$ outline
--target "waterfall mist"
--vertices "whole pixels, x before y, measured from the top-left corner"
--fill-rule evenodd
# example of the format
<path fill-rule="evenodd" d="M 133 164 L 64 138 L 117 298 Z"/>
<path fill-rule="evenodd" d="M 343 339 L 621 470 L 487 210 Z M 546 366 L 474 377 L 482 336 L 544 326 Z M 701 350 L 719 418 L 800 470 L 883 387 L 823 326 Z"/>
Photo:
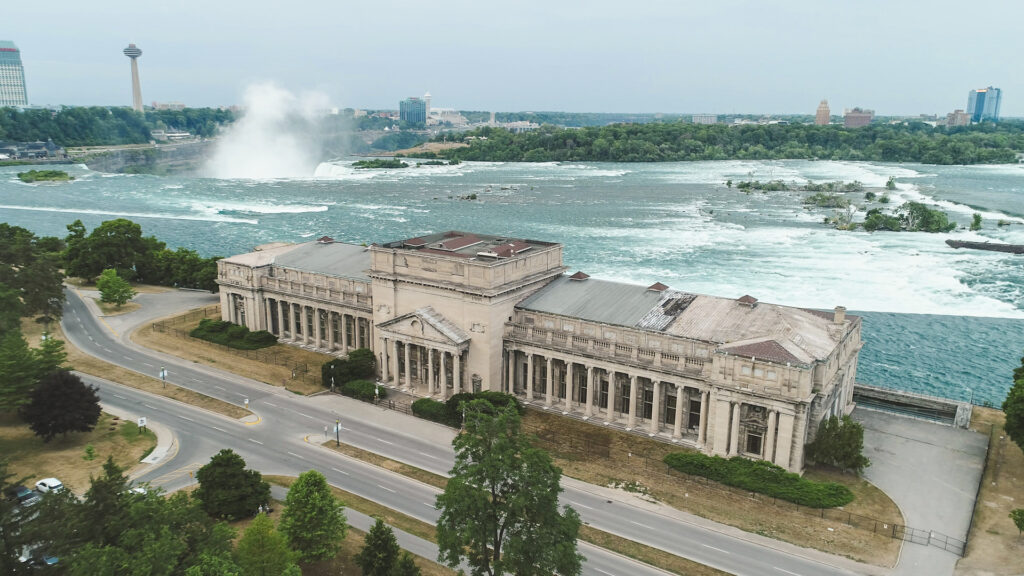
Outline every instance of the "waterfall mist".
<path fill-rule="evenodd" d="M 328 98 L 324 93 L 314 92 L 296 94 L 270 83 L 261 83 L 248 86 L 244 94 L 244 111 L 241 117 L 219 137 L 212 156 L 204 167 L 203 174 L 211 177 L 229 179 L 237 178 L 248 179 L 294 178 L 312 177 L 322 157 L 322 142 L 317 120 L 328 107 Z"/>

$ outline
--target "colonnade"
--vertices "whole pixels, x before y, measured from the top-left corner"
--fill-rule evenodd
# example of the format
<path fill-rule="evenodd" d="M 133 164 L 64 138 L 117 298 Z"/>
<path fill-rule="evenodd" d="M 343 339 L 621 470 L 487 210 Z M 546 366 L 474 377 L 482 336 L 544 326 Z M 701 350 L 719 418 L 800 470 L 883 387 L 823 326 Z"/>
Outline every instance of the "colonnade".
<path fill-rule="evenodd" d="M 330 352 L 339 351 L 346 353 L 353 349 L 370 347 L 372 320 L 369 316 L 272 298 L 265 299 L 266 329 L 281 339 L 300 343 Z"/>
<path fill-rule="evenodd" d="M 766 412 L 765 425 L 759 423 L 743 425 L 743 409 L 746 403 L 733 399 L 718 399 L 714 410 L 716 415 L 715 430 L 728 431 L 728 435 L 722 431 L 716 434 L 713 448 L 714 452 L 729 457 L 741 454 L 758 457 L 789 469 L 795 421 L 795 414 L 787 410 L 770 407 L 762 409 Z"/>
<path fill-rule="evenodd" d="M 673 439 L 681 439 L 684 434 L 696 436 L 697 443 L 702 446 L 706 441 L 710 395 L 708 390 L 685 384 L 662 381 L 652 374 L 590 362 L 585 359 L 539 354 L 509 348 L 506 352 L 506 366 L 507 370 L 506 391 L 525 398 L 527 402 L 543 401 L 545 408 L 561 409 L 565 414 L 582 410 L 584 419 L 603 417 L 606 422 L 625 422 L 625 427 L 630 430 L 637 428 L 637 420 L 646 420 L 647 431 L 652 435 L 661 433 L 664 425 L 671 426 Z"/>
<path fill-rule="evenodd" d="M 399 335 L 389 334 L 379 336 L 380 349 L 378 359 L 381 370 L 381 381 L 407 390 L 413 393 L 447 398 L 451 395 L 466 391 L 463 369 L 465 349 L 436 343 L 425 344 L 402 339 Z"/>

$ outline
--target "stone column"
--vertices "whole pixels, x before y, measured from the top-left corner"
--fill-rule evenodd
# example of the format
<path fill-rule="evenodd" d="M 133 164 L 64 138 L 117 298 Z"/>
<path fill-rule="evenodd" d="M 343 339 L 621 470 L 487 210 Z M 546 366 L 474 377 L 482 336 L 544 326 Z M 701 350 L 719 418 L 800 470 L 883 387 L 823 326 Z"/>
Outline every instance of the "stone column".
<path fill-rule="evenodd" d="M 396 386 L 400 386 L 401 382 L 401 377 L 399 359 L 398 351 L 399 349 L 399 343 L 397 339 L 392 340 L 392 359 L 391 357 L 392 366 L 393 384 Z"/>
<path fill-rule="evenodd" d="M 715 454 L 724 455 L 728 453 L 729 449 L 729 435 L 731 411 L 731 404 L 728 400 L 722 399 L 716 400 L 715 413 L 715 424 L 714 436 L 711 442 L 713 446 L 713 450 Z"/>
<path fill-rule="evenodd" d="M 304 343 L 308 345 L 313 343 L 313 338 L 314 334 L 310 332 L 309 326 L 310 324 L 310 319 L 315 311 L 312 307 L 302 306 L 302 320 L 304 324 Z M 318 331 L 316 322 L 313 322 L 313 330 Z"/>
<path fill-rule="evenodd" d="M 283 339 L 285 335 L 285 324 L 284 326 L 285 317 L 283 312 L 284 310 L 284 303 L 279 299 L 277 300 L 278 314 L 278 330 L 279 332 L 278 337 Z"/>
<path fill-rule="evenodd" d="M 318 349 L 322 348 L 323 338 L 321 322 L 322 318 L 321 311 L 319 308 L 313 308 L 314 333 L 315 337 L 315 344 Z"/>
<path fill-rule="evenodd" d="M 462 393 L 461 363 L 461 351 L 457 351 L 453 355 L 453 389 L 454 393 Z"/>
<path fill-rule="evenodd" d="M 652 436 L 660 430 L 661 424 L 661 417 L 660 413 L 661 405 L 661 383 L 658 379 L 653 382 L 653 392 L 652 415 L 649 431 Z"/>
<path fill-rule="evenodd" d="M 354 348 L 359 348 L 362 340 L 362 326 L 359 316 L 354 316 L 354 332 L 355 341 L 353 345 Z"/>
<path fill-rule="evenodd" d="M 526 400 L 529 402 L 533 402 L 534 369 L 534 365 L 533 363 L 534 353 L 527 353 L 527 366 L 526 389 Z"/>
<path fill-rule="evenodd" d="M 567 362 L 566 371 L 566 389 L 564 411 L 569 413 L 571 410 L 571 400 L 573 389 L 573 362 Z"/>
<path fill-rule="evenodd" d="M 342 313 L 340 318 L 341 324 L 340 330 L 342 341 L 342 351 L 347 354 L 350 346 L 347 329 L 347 323 L 348 315 Z"/>
<path fill-rule="evenodd" d="M 550 356 L 546 358 L 546 374 L 547 378 L 546 385 L 546 389 L 545 406 L 551 406 L 553 401 L 553 372 L 552 359 Z"/>
<path fill-rule="evenodd" d="M 427 389 L 427 396 L 433 396 L 434 392 L 434 379 L 433 356 L 434 348 L 427 348 L 427 382 L 428 380 Z"/>
<path fill-rule="evenodd" d="M 790 460 L 793 438 L 794 415 L 780 412 L 778 418 L 778 432 L 777 437 L 774 463 L 788 470 L 790 469 Z"/>
<path fill-rule="evenodd" d="M 390 378 L 389 370 L 390 364 L 390 360 L 388 352 L 388 339 L 381 337 L 381 344 L 380 348 L 382 356 L 381 357 L 381 376 L 382 382 L 387 382 Z"/>
<path fill-rule="evenodd" d="M 265 298 L 264 301 L 263 311 L 266 319 L 265 322 L 265 330 L 269 332 L 273 333 L 273 312 L 272 314 L 273 305 L 270 298 Z"/>
<path fill-rule="evenodd" d="M 593 400 L 595 383 L 594 380 L 595 367 L 591 366 L 586 367 L 587 379 L 587 392 L 586 397 L 585 418 L 591 418 L 593 411 Z"/>
<path fill-rule="evenodd" d="M 328 349 L 332 352 L 335 348 L 335 339 L 334 335 L 335 319 L 336 314 L 332 311 L 327 311 L 327 326 L 326 324 L 327 331 Z"/>
<path fill-rule="evenodd" d="M 636 419 L 637 389 L 637 377 L 634 375 L 629 375 L 630 383 L 630 395 L 629 400 L 627 430 L 631 430 L 635 427 Z"/>
<path fill-rule="evenodd" d="M 405 342 L 404 345 L 405 377 L 405 387 L 412 390 L 412 381 L 411 342 Z"/>
<path fill-rule="evenodd" d="M 775 437 L 775 431 L 777 416 L 777 410 L 769 410 L 767 422 L 767 431 L 764 445 L 762 451 L 762 458 L 770 462 L 773 461 Z"/>
<path fill-rule="evenodd" d="M 289 303 L 289 324 L 292 341 L 298 341 L 298 337 L 301 331 L 301 319 L 296 311 L 302 309 L 298 304 Z"/>
<path fill-rule="evenodd" d="M 732 404 L 732 412 L 731 425 L 729 435 L 729 445 L 728 456 L 732 457 L 738 454 L 739 448 L 739 433 L 740 411 L 741 402 L 736 402 Z"/>
<path fill-rule="evenodd" d="M 608 371 L 609 391 L 609 401 L 606 410 L 606 420 L 609 421 L 616 419 L 615 403 L 619 396 L 618 396 L 616 372 L 612 370 L 613 371 Z"/>
<path fill-rule="evenodd" d="M 673 437 L 677 439 L 681 438 L 681 433 L 683 417 L 684 393 L 683 386 L 677 384 L 676 389 L 676 401 Z"/>
<path fill-rule="evenodd" d="M 698 444 L 701 448 L 706 444 L 708 424 L 709 412 L 710 394 L 708 390 L 702 391 L 701 399 L 700 420 L 698 428 Z"/>
<path fill-rule="evenodd" d="M 442 398 L 447 398 L 448 383 L 447 374 L 447 352 L 442 350 L 440 353 L 440 389 L 441 387 L 440 393 Z"/>
<path fill-rule="evenodd" d="M 507 364 L 506 373 L 507 371 L 506 392 L 513 395 L 515 394 L 515 372 L 516 350 L 509 349 L 506 354 Z"/>

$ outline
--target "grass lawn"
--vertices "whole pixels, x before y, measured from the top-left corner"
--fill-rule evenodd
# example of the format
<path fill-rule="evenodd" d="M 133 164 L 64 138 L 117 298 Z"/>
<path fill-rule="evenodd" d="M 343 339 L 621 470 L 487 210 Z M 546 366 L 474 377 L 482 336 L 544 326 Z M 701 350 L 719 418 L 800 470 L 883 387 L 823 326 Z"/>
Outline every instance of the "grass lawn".
<path fill-rule="evenodd" d="M 321 365 L 336 357 L 315 352 L 284 344 L 279 344 L 256 351 L 235 350 L 190 337 L 182 337 L 169 332 L 158 332 L 153 330 L 151 322 L 133 331 L 131 338 L 138 344 L 195 362 L 220 368 L 236 374 L 277 386 L 283 386 L 290 391 L 306 395 L 324 390 L 320 384 L 313 381 L 314 375 L 319 379 Z M 158 320 L 185 335 L 199 324 L 200 317 L 196 316 L 187 322 L 182 320 L 189 312 Z M 308 366 L 308 372 L 294 374 L 290 366 L 303 365 Z M 258 358 L 273 356 L 279 364 L 262 362 Z M 220 318 L 219 312 L 209 317 Z"/>
<path fill-rule="evenodd" d="M 137 302 L 130 301 L 120 306 L 113 303 L 107 303 L 103 302 L 98 298 L 93 298 L 96 304 L 104 316 L 113 316 L 123 314 L 134 311 L 142 307 Z"/>
<path fill-rule="evenodd" d="M 898 558 L 901 542 L 851 526 L 842 521 L 823 519 L 799 511 L 795 505 L 765 497 L 756 502 L 749 494 L 700 479 L 686 480 L 680 475 L 667 475 L 667 466 L 660 461 L 664 456 L 682 448 L 641 436 L 608 429 L 531 408 L 524 417 L 524 430 L 538 436 L 540 446 L 548 450 L 566 475 L 590 483 L 603 486 L 617 485 L 675 508 L 750 532 L 881 566 L 893 566 Z M 805 474 L 812 479 L 835 481 L 847 486 L 855 493 L 855 500 L 840 510 L 831 512 L 835 518 L 844 512 L 877 518 L 883 521 L 902 523 L 902 517 L 896 505 L 880 490 L 861 478 L 825 470 L 809 470 Z"/>
<path fill-rule="evenodd" d="M 991 436 L 986 466 L 974 514 L 974 520 L 969 536 L 967 555 L 958 562 L 955 574 L 959 576 L 983 576 L 1020 575 L 1024 569 L 1024 540 L 1009 517 L 1010 510 L 1024 507 L 1024 452 L 1007 436 L 1003 427 L 1005 417 L 1003 411 L 975 406 L 973 410 L 971 429 Z"/>
<path fill-rule="evenodd" d="M 67 354 L 67 362 L 74 370 L 119 383 L 151 393 L 167 397 L 216 412 L 232 418 L 241 418 L 252 413 L 241 407 L 171 384 L 166 384 L 157 378 L 141 374 L 106 362 L 86 354 L 68 342 L 57 322 L 50 325 L 52 336 L 64 341 Z M 37 347 L 44 327 L 33 319 L 22 318 L 22 332 L 30 346 Z"/>
<path fill-rule="evenodd" d="M 87 433 L 71 433 L 64 437 L 59 435 L 46 444 L 37 436 L 22 421 L 12 414 L 0 415 L 0 454 L 9 459 L 9 472 L 14 474 L 16 479 L 28 477 L 27 485 L 32 486 L 37 480 L 47 477 L 55 477 L 79 495 L 89 488 L 90 476 L 101 476 L 103 464 L 110 455 L 121 468 L 129 470 L 156 445 L 156 436 L 150 431 L 140 431 L 134 422 L 120 420 L 116 417 L 103 413 L 95 429 Z M 93 445 L 95 457 L 91 460 L 84 460 L 87 445 Z"/>

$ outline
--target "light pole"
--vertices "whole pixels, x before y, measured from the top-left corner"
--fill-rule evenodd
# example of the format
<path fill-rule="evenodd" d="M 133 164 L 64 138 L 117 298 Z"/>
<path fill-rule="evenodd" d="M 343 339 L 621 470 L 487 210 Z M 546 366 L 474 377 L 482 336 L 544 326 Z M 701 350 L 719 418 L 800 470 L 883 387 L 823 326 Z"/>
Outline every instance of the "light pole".
<path fill-rule="evenodd" d="M 336 446 L 340 447 L 340 419 L 336 419 Z"/>
<path fill-rule="evenodd" d="M 167 373 L 165 367 L 161 366 L 160 371 L 160 375 L 162 382 L 163 389 L 164 388 L 166 388 L 166 377 Z"/>

